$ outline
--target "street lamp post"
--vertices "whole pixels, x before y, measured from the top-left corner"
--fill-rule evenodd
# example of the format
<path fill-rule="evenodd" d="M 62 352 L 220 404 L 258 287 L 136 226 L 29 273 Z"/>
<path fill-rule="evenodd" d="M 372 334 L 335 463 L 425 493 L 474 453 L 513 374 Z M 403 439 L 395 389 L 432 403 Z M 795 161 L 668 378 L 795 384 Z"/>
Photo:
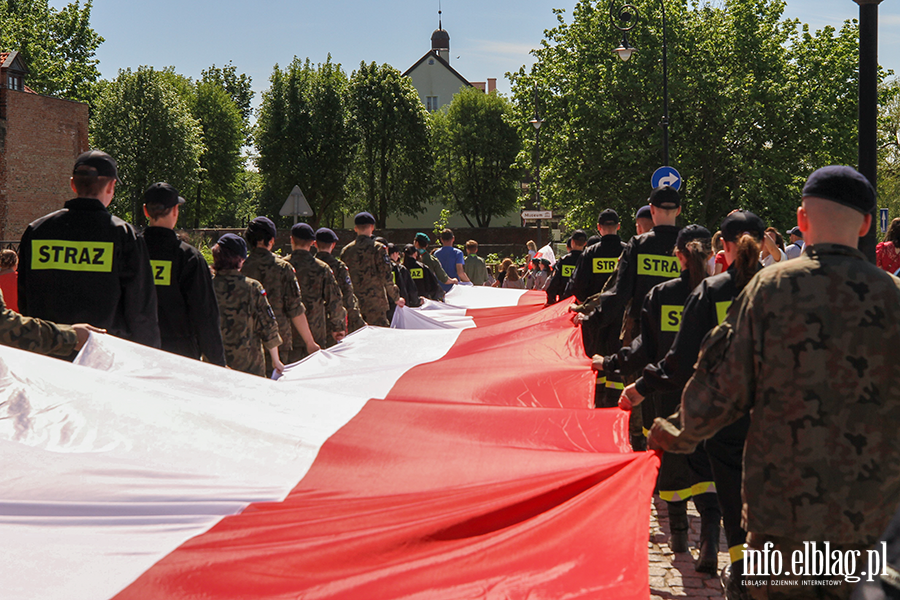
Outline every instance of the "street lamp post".
<path fill-rule="evenodd" d="M 537 102 L 537 83 L 534 84 L 534 117 L 528 122 L 535 128 L 536 134 L 535 163 L 535 183 L 537 210 L 541 210 L 540 183 L 540 128 L 544 121 L 538 117 Z M 537 247 L 541 248 L 541 220 L 537 219 Z"/>
<path fill-rule="evenodd" d="M 630 4 L 623 5 L 616 10 L 614 0 L 610 5 L 610 17 L 613 25 L 623 33 L 623 38 L 619 47 L 614 50 L 622 61 L 628 61 L 633 53 L 638 50 L 628 43 L 627 32 L 632 30 L 638 22 L 639 13 L 636 7 Z M 663 130 L 663 166 L 669 166 L 669 137 L 668 130 L 669 124 L 668 93 L 667 45 L 666 36 L 667 28 L 664 1 L 660 0 L 660 5 L 662 12 L 662 54 L 663 76 L 663 115 L 660 125 Z"/>
<path fill-rule="evenodd" d="M 859 6 L 859 51 L 858 166 L 860 173 L 867 177 L 873 186 L 877 188 L 877 118 L 878 106 L 877 89 L 878 83 L 877 76 L 878 60 L 877 56 L 878 44 L 878 6 L 882 0 L 854 0 Z M 859 248 L 871 262 L 875 263 L 876 231 L 879 214 L 876 206 L 869 232 L 859 239 Z"/>

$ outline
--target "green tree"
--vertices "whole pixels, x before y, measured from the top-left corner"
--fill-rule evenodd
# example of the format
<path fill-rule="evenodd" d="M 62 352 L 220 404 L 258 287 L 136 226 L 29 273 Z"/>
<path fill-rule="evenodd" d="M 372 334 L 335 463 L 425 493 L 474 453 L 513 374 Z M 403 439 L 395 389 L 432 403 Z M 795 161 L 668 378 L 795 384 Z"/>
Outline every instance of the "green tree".
<path fill-rule="evenodd" d="M 95 87 L 100 75 L 97 68 L 98 60 L 94 58 L 96 50 L 104 40 L 90 26 L 92 0 L 87 0 L 83 7 L 78 1 L 68 4 L 59 10 L 50 7 L 47 0 L 0 0 L 0 52 L 19 51 L 29 71 L 26 82 L 29 87 L 40 93 L 90 103 L 95 99 Z"/>
<path fill-rule="evenodd" d="M 428 116 L 410 80 L 388 64 L 379 66 L 374 63 L 362 63 L 350 79 L 350 102 L 352 119 L 359 137 L 352 187 L 357 206 L 369 211 L 375 216 L 378 227 L 384 227 L 388 214 L 416 214 L 422 211 L 433 189 L 433 157 L 431 149 Z"/>
<path fill-rule="evenodd" d="M 125 70 L 106 86 L 97 102 L 91 124 L 91 145 L 109 153 L 117 160 L 121 180 L 117 189 L 117 197 L 109 208 L 116 214 L 137 224 L 143 223 L 142 194 L 155 181 L 167 181 L 180 190 L 189 190 L 196 184 L 199 167 L 199 160 L 203 150 L 201 125 L 192 115 L 188 102 L 171 86 L 174 74 L 171 69 L 161 71 L 148 67 L 140 67 L 137 71 Z"/>
<path fill-rule="evenodd" d="M 278 211 L 295 185 L 299 185 L 314 212 L 311 222 L 315 226 L 330 219 L 343 208 L 346 184 L 352 161 L 355 137 L 348 110 L 348 80 L 339 64 L 331 63 L 330 54 L 325 63 L 313 66 L 309 60 L 302 61 L 296 57 L 284 71 L 276 65 L 270 80 L 271 86 L 263 95 L 255 136 L 258 154 L 257 163 L 264 187 L 260 209 L 273 218 L 277 218 Z"/>
<path fill-rule="evenodd" d="M 235 66 L 231 62 L 220 68 L 214 65 L 201 72 L 201 81 L 216 84 L 227 92 L 237 107 L 243 123 L 243 132 L 246 139 L 244 143 L 249 144 L 251 140 L 251 129 L 250 120 L 252 113 L 251 105 L 254 94 L 251 88 L 252 78 L 245 74 L 238 74 Z"/>
<path fill-rule="evenodd" d="M 505 214 L 516 206 L 517 194 L 516 186 L 519 173 L 514 164 L 521 145 L 517 128 L 512 122 L 515 117 L 511 103 L 496 93 L 486 94 L 475 88 L 466 88 L 455 95 L 446 113 L 440 111 L 432 114 L 436 154 L 436 170 L 440 188 L 451 200 L 451 206 L 464 217 L 471 227 L 489 227 L 492 217 Z"/>
<path fill-rule="evenodd" d="M 684 219 L 715 228 L 726 213 L 736 207 L 749 208 L 778 227 L 792 226 L 802 180 L 816 167 L 832 163 L 854 164 L 856 157 L 856 23 L 848 22 L 838 31 L 828 27 L 812 35 L 795 20 L 784 20 L 782 0 L 728 0 L 715 4 L 681 0 L 666 0 L 669 74 L 670 162 L 683 175 Z M 622 36 L 611 24 L 607 4 L 577 3 L 570 24 L 558 10 L 558 26 L 547 32 L 530 74 L 521 69 L 511 77 L 526 151 L 520 154 L 520 163 L 527 167 L 534 135 L 526 123 L 534 111 L 533 88 L 536 83 L 544 123 L 541 132 L 542 193 L 551 207 L 570 208 L 570 225 L 586 225 L 607 205 L 628 215 L 647 200 L 651 172 L 663 163 L 660 121 L 662 114 L 662 16 L 659 2 L 642 0 L 635 3 L 642 17 L 628 39 L 638 50 L 629 62 L 623 64 L 612 51 Z"/>

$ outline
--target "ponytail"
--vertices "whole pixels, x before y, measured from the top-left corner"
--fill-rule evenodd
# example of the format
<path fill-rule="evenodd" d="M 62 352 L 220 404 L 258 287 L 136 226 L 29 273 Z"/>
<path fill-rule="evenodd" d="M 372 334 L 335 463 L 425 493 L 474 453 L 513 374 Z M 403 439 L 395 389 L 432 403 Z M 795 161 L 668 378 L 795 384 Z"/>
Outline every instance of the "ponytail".
<path fill-rule="evenodd" d="M 691 289 L 696 288 L 709 273 L 707 264 L 711 251 L 711 239 L 707 237 L 695 239 L 687 243 L 683 251 L 682 251 L 686 259 L 686 269 L 689 273 Z"/>
<path fill-rule="evenodd" d="M 736 242 L 737 247 L 734 262 L 736 273 L 736 281 L 738 289 L 743 289 L 744 287 L 756 273 L 759 269 L 760 241 L 750 233 L 744 232 Z"/>

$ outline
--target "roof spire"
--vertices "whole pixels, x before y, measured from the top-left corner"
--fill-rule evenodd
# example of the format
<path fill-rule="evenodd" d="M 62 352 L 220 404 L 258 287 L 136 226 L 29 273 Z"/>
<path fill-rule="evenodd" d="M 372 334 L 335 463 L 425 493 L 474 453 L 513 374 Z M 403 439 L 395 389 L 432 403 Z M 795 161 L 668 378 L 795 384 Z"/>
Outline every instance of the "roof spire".
<path fill-rule="evenodd" d="M 439 12 L 438 10 L 439 18 L 439 28 L 437 29 L 442 29 L 441 17 L 442 13 L 441 6 L 441 0 L 439 0 Z"/>

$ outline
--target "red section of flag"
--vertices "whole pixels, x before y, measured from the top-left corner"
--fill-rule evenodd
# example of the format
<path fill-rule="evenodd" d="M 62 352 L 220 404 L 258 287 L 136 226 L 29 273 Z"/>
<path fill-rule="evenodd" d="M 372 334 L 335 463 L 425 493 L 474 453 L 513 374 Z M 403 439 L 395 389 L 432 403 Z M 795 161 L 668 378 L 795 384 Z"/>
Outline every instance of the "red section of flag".
<path fill-rule="evenodd" d="M 206 534 L 190 540 L 150 569 L 116 598 L 366 599 L 433 598 L 442 600 L 484 598 L 588 598 L 645 599 L 649 596 L 647 542 L 650 502 L 659 457 L 653 453 L 620 453 L 615 450 L 627 436 L 627 415 L 617 410 L 544 409 L 374 400 L 325 444 L 309 473 L 283 503 L 252 504 L 242 514 L 226 518 Z"/>
<path fill-rule="evenodd" d="M 518 406 L 592 408 L 596 377 L 584 352 L 580 329 L 574 325 L 566 303 L 560 303 L 536 312 L 525 311 L 525 316 L 503 319 L 491 325 L 479 324 L 478 317 L 510 309 L 471 309 L 466 313 L 475 316 L 477 327 L 464 330 L 450 351 L 438 361 L 414 367 L 398 380 L 386 398 L 397 400 L 458 402 Z M 523 307 L 513 307 L 520 315 Z"/>

